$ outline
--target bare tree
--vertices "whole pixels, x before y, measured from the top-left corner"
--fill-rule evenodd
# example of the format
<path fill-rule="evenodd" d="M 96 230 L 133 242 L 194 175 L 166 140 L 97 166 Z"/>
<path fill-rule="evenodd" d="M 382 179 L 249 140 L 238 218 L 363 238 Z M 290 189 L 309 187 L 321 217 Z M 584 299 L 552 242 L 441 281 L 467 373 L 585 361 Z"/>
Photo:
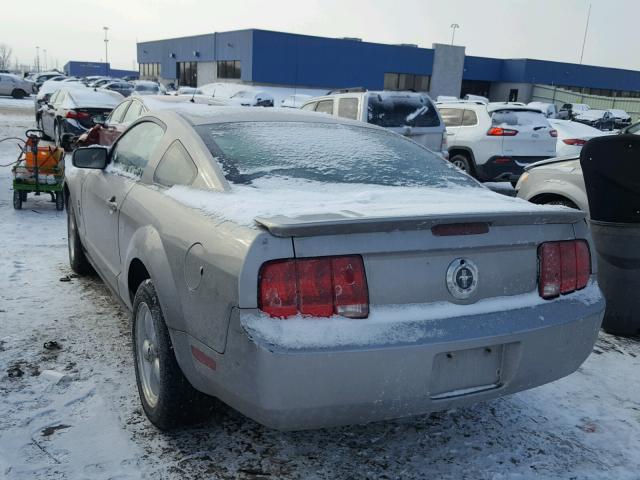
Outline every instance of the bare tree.
<path fill-rule="evenodd" d="M 6 44 L 0 44 L 0 69 L 9 69 L 12 52 L 12 48 Z"/>

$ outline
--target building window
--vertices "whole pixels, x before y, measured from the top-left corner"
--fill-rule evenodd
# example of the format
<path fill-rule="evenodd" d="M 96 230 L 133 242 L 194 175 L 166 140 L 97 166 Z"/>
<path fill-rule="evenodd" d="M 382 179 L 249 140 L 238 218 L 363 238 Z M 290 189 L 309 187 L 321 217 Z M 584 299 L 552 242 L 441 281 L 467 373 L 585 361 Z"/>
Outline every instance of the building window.
<path fill-rule="evenodd" d="M 179 83 L 180 87 L 181 86 L 197 87 L 197 62 L 177 62 L 176 66 L 176 70 Z"/>
<path fill-rule="evenodd" d="M 224 61 L 217 61 L 217 77 L 224 79 L 241 79 L 241 64 L 239 60 L 226 60 Z"/>
<path fill-rule="evenodd" d="M 477 95 L 485 97 L 489 97 L 491 83 L 487 81 L 471 80 L 463 80 L 461 86 L 460 98 L 464 98 L 464 96 L 468 94 Z"/>
<path fill-rule="evenodd" d="M 139 68 L 140 78 L 152 78 L 156 79 L 160 77 L 161 73 L 160 63 L 140 63 Z"/>
<path fill-rule="evenodd" d="M 430 88 L 430 76 L 426 75 L 420 75 L 401 73 L 384 73 L 384 90 L 405 90 L 427 92 Z"/>

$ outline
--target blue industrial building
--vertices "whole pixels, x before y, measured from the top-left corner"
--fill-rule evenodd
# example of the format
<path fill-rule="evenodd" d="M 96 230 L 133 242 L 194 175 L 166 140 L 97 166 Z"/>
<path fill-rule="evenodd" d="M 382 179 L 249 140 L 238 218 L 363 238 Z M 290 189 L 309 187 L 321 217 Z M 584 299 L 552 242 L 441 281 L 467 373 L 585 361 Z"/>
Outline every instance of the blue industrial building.
<path fill-rule="evenodd" d="M 64 65 L 63 70 L 66 75 L 81 77 L 99 75 L 120 78 L 128 76 L 138 77 L 138 72 L 134 70 L 124 70 L 111 68 L 110 63 L 99 62 L 69 61 Z"/>
<path fill-rule="evenodd" d="M 367 42 L 352 38 L 330 38 L 251 29 L 137 43 L 137 56 L 141 77 L 193 86 L 219 81 L 239 81 L 250 84 L 320 88 L 334 88 L 360 86 L 370 89 L 411 89 L 430 92 L 431 96 L 475 94 L 487 96 L 494 100 L 510 100 L 529 101 L 534 84 L 551 85 L 602 96 L 640 97 L 640 72 L 627 70 L 530 59 L 506 59 L 466 56 L 464 47 L 436 44 L 431 48 L 421 48 L 415 45 L 391 45 Z"/>

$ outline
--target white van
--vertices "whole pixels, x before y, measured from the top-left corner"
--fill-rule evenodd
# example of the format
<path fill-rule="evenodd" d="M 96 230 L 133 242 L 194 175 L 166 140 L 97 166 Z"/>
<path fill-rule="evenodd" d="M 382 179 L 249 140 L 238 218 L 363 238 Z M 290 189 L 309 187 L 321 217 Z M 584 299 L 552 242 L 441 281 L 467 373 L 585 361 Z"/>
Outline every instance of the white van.
<path fill-rule="evenodd" d="M 312 98 L 302 105 L 302 109 L 324 113 L 344 118 L 356 120 L 377 125 L 408 137 L 435 152 L 439 153 L 448 158 L 446 130 L 437 108 L 427 94 L 411 92 L 396 91 L 367 91 L 359 89 L 357 90 L 342 90 L 331 92 L 325 96 Z"/>

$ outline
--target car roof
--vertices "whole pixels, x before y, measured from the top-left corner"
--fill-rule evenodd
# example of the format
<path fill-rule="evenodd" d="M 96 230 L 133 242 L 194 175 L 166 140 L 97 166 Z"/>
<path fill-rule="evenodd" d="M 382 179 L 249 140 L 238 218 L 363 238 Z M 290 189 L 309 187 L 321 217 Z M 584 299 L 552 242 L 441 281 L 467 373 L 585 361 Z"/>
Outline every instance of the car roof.
<path fill-rule="evenodd" d="M 177 115 L 185 119 L 195 126 L 218 123 L 257 122 L 296 122 L 355 125 L 359 127 L 379 129 L 381 128 L 354 120 L 349 120 L 326 114 L 295 109 L 222 106 L 217 106 L 201 104 L 193 104 L 189 102 L 184 102 L 154 113 L 160 118 L 165 115 Z M 154 114 L 153 109 L 150 113 Z"/>

